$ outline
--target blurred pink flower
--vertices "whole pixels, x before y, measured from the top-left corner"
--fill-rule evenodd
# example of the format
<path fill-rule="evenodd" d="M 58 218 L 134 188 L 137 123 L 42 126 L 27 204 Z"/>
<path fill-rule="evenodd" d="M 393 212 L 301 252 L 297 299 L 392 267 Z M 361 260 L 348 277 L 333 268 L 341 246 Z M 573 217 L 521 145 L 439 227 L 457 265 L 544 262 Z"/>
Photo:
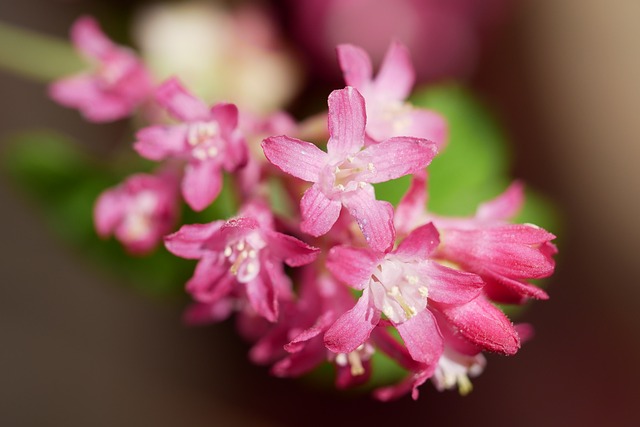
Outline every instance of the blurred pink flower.
<path fill-rule="evenodd" d="M 94 18 L 86 16 L 78 19 L 71 28 L 71 38 L 77 50 L 89 59 L 92 63 L 96 63 L 96 68 L 88 72 L 62 79 L 53 83 L 49 88 L 50 96 L 57 102 L 65 106 L 79 109 L 86 119 L 93 122 L 107 122 L 127 117 L 150 95 L 152 88 L 152 80 L 145 67 L 135 54 L 129 49 L 115 44 L 105 36 Z"/>

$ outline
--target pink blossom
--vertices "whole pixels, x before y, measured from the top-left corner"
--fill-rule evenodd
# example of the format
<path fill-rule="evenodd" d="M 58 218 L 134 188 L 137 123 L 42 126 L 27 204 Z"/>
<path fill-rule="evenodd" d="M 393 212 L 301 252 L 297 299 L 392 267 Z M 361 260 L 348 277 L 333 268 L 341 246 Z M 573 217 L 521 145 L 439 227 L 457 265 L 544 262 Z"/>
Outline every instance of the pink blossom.
<path fill-rule="evenodd" d="M 245 141 L 238 129 L 238 111 L 236 106 L 232 104 L 220 103 L 209 109 L 204 103 L 187 92 L 176 79 L 170 79 L 161 85 L 156 92 L 157 102 L 181 123 L 174 125 L 157 125 L 146 127 L 137 133 L 137 140 L 134 147 L 141 156 L 156 161 L 168 158 L 177 158 L 187 161 L 182 187 L 182 193 L 185 200 L 192 209 L 199 211 L 205 208 L 217 198 L 222 186 L 222 169 L 232 173 L 246 164 L 248 155 Z"/>
<path fill-rule="evenodd" d="M 409 52 L 406 47 L 398 42 L 392 42 L 384 58 L 377 77 L 373 78 L 371 61 L 367 53 L 361 48 L 348 44 L 342 44 L 337 47 L 338 58 L 346 83 L 358 89 L 365 99 L 368 119 L 366 131 L 368 136 L 375 141 L 381 141 L 394 136 L 410 136 L 427 139 L 436 143 L 440 149 L 445 144 L 447 128 L 444 118 L 436 112 L 424 109 L 415 108 L 405 101 L 410 94 L 415 80 L 415 72 L 412 66 Z"/>
<path fill-rule="evenodd" d="M 441 234 L 441 244 L 438 249 L 436 257 L 458 264 L 463 269 L 480 275 L 487 284 L 484 291 L 493 300 L 505 303 L 522 303 L 530 298 L 548 299 L 545 291 L 527 282 L 527 280 L 549 277 L 554 271 L 555 263 L 552 257 L 558 251 L 551 242 L 556 236 L 532 224 L 511 224 L 507 221 L 516 215 L 522 205 L 524 199 L 523 186 L 518 182 L 514 182 L 504 193 L 492 200 L 481 204 L 473 217 L 459 218 L 442 217 L 427 213 L 423 210 L 426 199 L 426 175 L 415 175 L 411 186 L 398 207 L 399 214 L 396 218 L 396 225 L 400 233 L 404 232 L 417 224 L 432 221 Z"/>
<path fill-rule="evenodd" d="M 169 171 L 157 175 L 137 174 L 130 177 L 118 186 L 102 193 L 96 202 L 94 210 L 94 218 L 96 230 L 100 236 L 105 237 L 113 234 L 130 252 L 140 254 L 152 250 L 173 227 L 178 213 L 178 177 Z"/>
<path fill-rule="evenodd" d="M 518 337 L 509 320 L 497 309 L 479 298 L 484 283 L 477 275 L 448 268 L 429 259 L 439 244 L 438 233 L 431 223 L 415 230 L 405 238 L 396 250 L 386 253 L 343 246 L 332 247 L 327 260 L 327 268 L 338 278 L 353 288 L 364 291 L 355 306 L 336 321 L 324 336 L 326 347 L 335 352 L 349 353 L 366 341 L 380 321 L 382 313 L 399 332 L 412 358 L 416 361 L 430 366 L 436 363 L 443 351 L 443 340 L 433 313 L 438 312 L 465 338 L 485 349 L 506 354 L 514 354 L 519 347 Z"/>
<path fill-rule="evenodd" d="M 148 97 L 152 90 L 152 79 L 143 64 L 131 50 L 115 44 L 104 35 L 95 19 L 85 16 L 76 20 L 71 29 L 71 38 L 77 50 L 96 65 L 94 70 L 62 79 L 52 84 L 49 89 L 50 96 L 57 102 L 65 106 L 79 109 L 86 119 L 93 122 L 107 122 L 126 117 Z"/>
<path fill-rule="evenodd" d="M 168 250 L 174 254 L 183 258 L 199 260 L 193 276 L 186 285 L 187 290 L 198 301 L 212 304 L 233 292 L 235 285 L 243 285 L 248 301 L 256 312 L 270 321 L 275 322 L 278 316 L 278 299 L 291 293 L 290 282 L 283 269 L 283 262 L 290 266 L 300 266 L 313 261 L 317 255 L 318 250 L 293 237 L 274 231 L 272 217 L 267 207 L 260 202 L 246 204 L 236 217 L 227 221 L 217 221 L 207 224 L 183 225 L 179 231 L 166 237 L 165 244 Z"/>
<path fill-rule="evenodd" d="M 305 181 L 314 183 L 304 194 L 300 203 L 302 217 L 301 230 L 314 236 L 326 234 L 337 220 L 343 205 L 355 219 L 369 245 L 376 250 L 384 251 L 393 245 L 395 232 L 393 225 L 393 207 L 387 202 L 376 200 L 372 184 L 386 181 L 415 172 L 427 166 L 436 154 L 435 144 L 427 140 L 410 137 L 395 137 L 363 149 L 366 118 L 364 100 L 357 90 L 351 87 L 335 91 L 329 96 L 328 128 L 330 136 L 325 153 L 312 143 L 285 136 L 276 136 L 265 139 L 262 144 L 265 155 L 270 162 L 285 172 Z"/>

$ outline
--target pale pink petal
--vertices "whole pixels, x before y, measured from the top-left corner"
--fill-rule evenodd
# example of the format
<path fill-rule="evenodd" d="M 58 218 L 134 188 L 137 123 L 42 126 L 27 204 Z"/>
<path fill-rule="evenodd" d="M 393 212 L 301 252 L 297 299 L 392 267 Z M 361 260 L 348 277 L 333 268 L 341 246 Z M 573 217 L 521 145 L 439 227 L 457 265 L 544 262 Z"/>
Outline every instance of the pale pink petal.
<path fill-rule="evenodd" d="M 93 58 L 102 59 L 113 51 L 118 48 L 110 39 L 105 36 L 98 23 L 93 17 L 88 16 L 84 16 L 77 19 L 74 23 L 71 29 L 71 39 L 75 47 L 88 57 Z"/>
<path fill-rule="evenodd" d="M 211 204 L 217 198 L 222 186 L 222 175 L 220 169 L 220 165 L 215 161 L 206 161 L 194 162 L 187 165 L 185 169 L 185 174 L 182 183 L 182 194 L 187 204 L 195 211 L 201 211 Z"/>
<path fill-rule="evenodd" d="M 263 234 L 267 242 L 268 248 L 271 254 L 282 260 L 288 265 L 292 267 L 296 267 L 308 264 L 314 261 L 317 257 L 320 250 L 305 243 L 291 236 L 269 230 L 264 230 Z"/>
<path fill-rule="evenodd" d="M 434 142 L 439 150 L 446 146 L 448 131 L 448 126 L 444 117 L 438 113 L 430 110 L 416 108 L 412 108 L 404 114 L 396 116 L 394 119 L 404 127 L 403 132 L 404 135 L 427 139 L 428 140 Z"/>
<path fill-rule="evenodd" d="M 390 46 L 386 53 L 374 83 L 376 92 L 386 99 L 403 101 L 409 96 L 415 81 L 415 73 L 408 48 L 395 40 Z"/>
<path fill-rule="evenodd" d="M 436 364 L 444 349 L 444 342 L 433 314 L 427 308 L 416 315 L 405 321 L 395 326 L 403 340 L 408 351 L 411 356 L 415 361 L 431 365 Z"/>
<path fill-rule="evenodd" d="M 182 121 L 189 122 L 193 121 L 206 120 L 210 118 L 210 112 L 208 107 L 201 101 L 188 92 L 181 84 L 177 78 L 171 78 L 160 85 L 156 90 L 155 96 L 158 103 L 166 109 L 176 118 Z"/>
<path fill-rule="evenodd" d="M 360 290 L 364 289 L 368 284 L 370 278 L 375 268 L 382 258 L 381 253 L 377 253 L 367 248 L 355 248 L 347 246 L 334 246 L 329 252 L 326 262 L 326 266 L 334 277 L 354 288 Z"/>
<path fill-rule="evenodd" d="M 176 232 L 165 237 L 164 239 L 167 250 L 177 256 L 188 259 L 199 259 L 208 251 L 206 244 L 209 239 L 217 233 L 225 222 L 221 220 L 205 224 L 200 224 L 184 225 Z"/>
<path fill-rule="evenodd" d="M 317 237 L 327 233 L 338 219 L 342 206 L 339 200 L 330 200 L 320 189 L 319 184 L 313 184 L 304 194 L 301 199 L 300 206 L 302 217 L 300 228 L 303 232 L 311 235 Z"/>
<path fill-rule="evenodd" d="M 507 220 L 513 218 L 521 209 L 524 202 L 524 187 L 522 183 L 518 181 L 515 181 L 500 195 L 494 199 L 484 203 L 479 206 L 476 212 L 476 218 L 479 220 Z"/>
<path fill-rule="evenodd" d="M 371 186 L 346 193 L 343 197 L 343 203 L 345 207 L 355 219 L 363 233 L 365 239 L 369 246 L 376 251 L 385 252 L 392 248 L 395 240 L 395 230 L 393 224 L 393 208 L 391 204 L 385 201 L 380 201 L 376 200 Z"/>
<path fill-rule="evenodd" d="M 475 274 L 446 267 L 434 261 L 426 261 L 417 265 L 416 270 L 421 277 L 427 278 L 428 284 L 428 298 L 434 301 L 447 304 L 464 304 L 476 298 L 481 292 L 484 286 L 484 282 L 481 277 Z"/>
<path fill-rule="evenodd" d="M 103 192 L 96 201 L 94 208 L 94 223 L 98 234 L 102 237 L 106 237 L 113 233 L 114 230 L 123 219 L 125 213 L 123 210 L 123 204 L 124 202 L 121 193 L 117 187 Z"/>
<path fill-rule="evenodd" d="M 515 354 L 520 347 L 520 339 L 511 322 L 501 311 L 490 303 L 484 297 L 480 296 L 470 302 L 463 305 L 446 306 L 438 304 L 438 309 L 443 315 L 459 332 L 465 338 L 484 349 L 508 355 Z"/>
<path fill-rule="evenodd" d="M 136 137 L 137 140 L 134 144 L 134 148 L 140 156 L 148 159 L 157 161 L 162 160 L 168 157 L 177 156 L 186 152 L 187 127 L 182 125 L 170 126 L 163 126 L 157 125 L 144 128 L 137 132 Z"/>
<path fill-rule="evenodd" d="M 410 137 L 395 137 L 386 140 L 378 144 L 371 145 L 357 155 L 357 158 L 371 165 L 368 170 L 360 174 L 358 178 L 366 182 L 375 183 L 385 182 L 409 174 L 418 172 L 430 164 L 437 153 L 437 148 L 435 143 L 422 139 Z"/>
<path fill-rule="evenodd" d="M 361 94 L 354 87 L 347 86 L 346 88 L 334 91 L 329 95 L 328 102 L 328 128 L 330 137 L 327 146 L 327 150 L 331 158 L 342 158 L 348 155 L 354 154 L 360 150 L 364 144 L 365 127 L 366 123 L 365 101 Z"/>
<path fill-rule="evenodd" d="M 395 211 L 394 218 L 395 228 L 399 234 L 408 234 L 412 228 L 418 224 L 425 212 L 427 200 L 427 174 L 426 170 L 421 170 L 413 174 L 411 183 L 409 188 L 400 201 Z"/>
<path fill-rule="evenodd" d="M 217 103 L 211 110 L 211 117 L 216 120 L 220 126 L 221 132 L 225 138 L 229 136 L 232 131 L 236 129 L 238 125 L 239 115 L 237 105 L 230 103 Z"/>
<path fill-rule="evenodd" d="M 324 342 L 327 348 L 336 353 L 348 353 L 354 350 L 368 339 L 372 331 L 378 323 L 380 319 L 380 312 L 374 306 L 370 298 L 368 288 L 366 288 L 355 306 L 338 318 L 335 322 L 324 335 Z"/>
<path fill-rule="evenodd" d="M 425 260 L 433 253 L 440 243 L 439 234 L 433 223 L 428 223 L 412 231 L 400 244 L 394 253 L 399 257 L 406 260 Z"/>
<path fill-rule="evenodd" d="M 372 82 L 372 65 L 368 54 L 362 49 L 350 44 L 342 44 L 337 46 L 337 54 L 339 63 L 342 70 L 344 79 L 346 84 L 361 90 Z"/>
<path fill-rule="evenodd" d="M 310 142 L 303 141 L 283 135 L 284 136 L 276 136 L 265 139 L 262 143 L 262 148 L 267 159 L 274 165 L 286 173 L 287 173 L 308 182 L 317 182 L 320 178 L 320 173 L 328 161 L 327 154 Z"/>

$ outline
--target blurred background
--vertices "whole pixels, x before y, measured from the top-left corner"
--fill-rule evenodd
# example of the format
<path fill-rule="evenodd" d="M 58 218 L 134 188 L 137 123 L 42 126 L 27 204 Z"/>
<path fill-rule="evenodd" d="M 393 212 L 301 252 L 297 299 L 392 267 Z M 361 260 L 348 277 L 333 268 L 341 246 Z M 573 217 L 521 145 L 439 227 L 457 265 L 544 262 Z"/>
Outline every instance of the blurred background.
<path fill-rule="evenodd" d="M 0 254 L 0 424 L 8 426 L 63 425 L 307 425 L 398 424 L 524 426 L 632 426 L 637 411 L 640 350 L 640 265 L 636 258 L 640 252 L 640 167 L 640 124 L 636 104 L 640 96 L 640 2 L 633 0 L 596 1 L 525 0 L 474 2 L 402 1 L 345 1 L 337 12 L 332 2 L 292 1 L 265 2 L 281 26 L 286 43 L 306 67 L 307 80 L 300 78 L 301 93 L 289 105 L 301 105 L 304 98 L 326 93 L 341 84 L 332 51 L 334 43 L 346 40 L 363 45 L 379 56 L 385 51 L 388 30 L 411 45 L 422 83 L 436 83 L 456 77 L 470 86 L 504 126 L 513 154 L 512 174 L 554 201 L 563 220 L 558 230 L 560 250 L 557 272 L 549 284 L 550 301 L 533 303 L 521 319 L 535 325 L 536 336 L 513 358 L 490 356 L 487 371 L 474 382 L 474 392 L 464 398 L 453 392 L 438 393 L 429 385 L 423 386 L 417 403 L 407 398 L 384 405 L 364 396 L 319 390 L 300 381 L 277 379 L 247 361 L 248 346 L 237 337 L 231 322 L 204 328 L 187 328 L 180 321 L 186 298 L 152 296 L 123 285 L 113 276 L 96 270 L 77 249 L 63 241 L 48 227 L 46 213 L 4 172 L 0 173 L 0 220 L 3 227 Z M 97 126 L 83 121 L 77 112 L 59 107 L 47 98 L 45 84 L 0 69 L 0 136 L 28 129 L 57 129 L 87 144 L 89 152 L 99 155 L 130 132 L 125 122 Z M 83 14 L 93 14 L 116 40 L 133 44 L 129 23 L 139 18 L 144 2 L 60 0 L 0 1 L 0 21 L 64 39 L 73 20 Z M 364 40 L 357 39 L 363 33 L 380 35 Z M 0 35 L 0 46 L 11 42 Z"/>

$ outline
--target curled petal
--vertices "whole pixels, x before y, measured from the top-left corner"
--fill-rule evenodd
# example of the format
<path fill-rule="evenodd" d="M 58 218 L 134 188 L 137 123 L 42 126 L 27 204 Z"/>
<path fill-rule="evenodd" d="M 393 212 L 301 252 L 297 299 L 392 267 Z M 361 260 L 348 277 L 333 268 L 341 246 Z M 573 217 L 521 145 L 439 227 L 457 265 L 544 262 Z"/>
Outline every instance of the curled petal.
<path fill-rule="evenodd" d="M 278 258 L 283 260 L 288 265 L 292 267 L 296 267 L 308 264 L 314 261 L 317 257 L 320 250 L 305 243 L 291 236 L 265 229 L 264 234 L 267 240 L 270 252 Z"/>
<path fill-rule="evenodd" d="M 406 193 L 403 196 L 395 210 L 394 221 L 396 229 L 400 234 L 407 234 L 414 226 L 418 224 L 425 211 L 427 200 L 426 184 L 427 180 L 427 174 L 425 170 L 420 170 L 413 174 L 410 186 Z"/>
<path fill-rule="evenodd" d="M 165 245 L 168 251 L 177 256 L 188 259 L 200 259 L 207 252 L 206 243 L 214 234 L 218 232 L 224 223 L 224 221 L 217 221 L 207 224 L 200 224 L 184 225 L 176 232 L 165 237 Z"/>
<path fill-rule="evenodd" d="M 136 135 L 137 140 L 134 145 L 134 149 L 143 157 L 152 160 L 159 161 L 171 156 L 179 155 L 186 151 L 185 145 L 187 136 L 187 130 L 186 126 L 151 126 L 141 129 Z"/>
<path fill-rule="evenodd" d="M 88 57 L 99 59 L 103 59 L 108 55 L 118 48 L 102 31 L 98 23 L 93 17 L 88 16 L 84 16 L 77 19 L 74 23 L 71 29 L 71 39 L 75 47 Z"/>
<path fill-rule="evenodd" d="M 440 243 L 439 234 L 432 222 L 417 228 L 408 235 L 400 244 L 394 253 L 401 258 L 409 260 L 426 260 L 436 249 Z"/>
<path fill-rule="evenodd" d="M 524 202 L 524 187 L 522 183 L 518 181 L 515 181 L 500 195 L 494 199 L 484 203 L 479 206 L 476 212 L 476 218 L 479 220 L 507 220 L 512 218 L 517 215 Z"/>

